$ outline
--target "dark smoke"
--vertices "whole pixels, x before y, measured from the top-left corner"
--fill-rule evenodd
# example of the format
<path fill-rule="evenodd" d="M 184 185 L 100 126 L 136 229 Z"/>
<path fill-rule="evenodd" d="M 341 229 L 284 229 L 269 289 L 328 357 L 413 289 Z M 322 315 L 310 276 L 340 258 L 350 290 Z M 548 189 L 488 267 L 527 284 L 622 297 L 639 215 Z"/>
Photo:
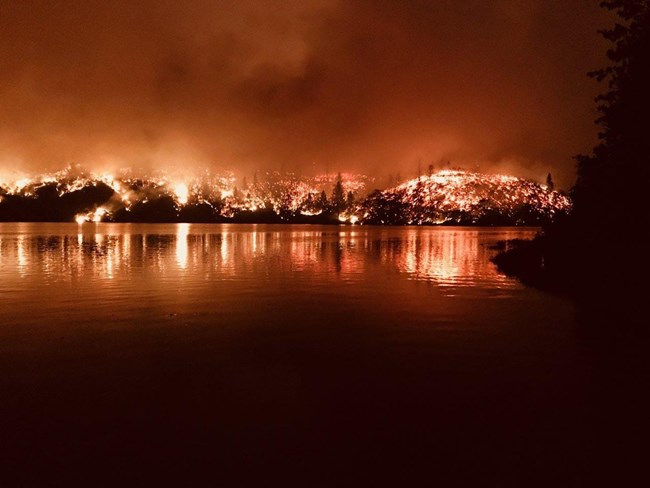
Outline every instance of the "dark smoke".
<path fill-rule="evenodd" d="M 116 167 L 186 169 L 203 167 L 232 168 L 250 175 L 256 168 L 301 171 L 362 171 L 384 178 L 390 173 L 410 177 L 431 163 L 446 161 L 471 169 L 506 171 L 541 180 L 550 170 L 562 187 L 570 186 L 574 176 L 572 155 L 589 149 L 595 138 L 593 98 L 599 88 L 584 73 L 602 65 L 603 45 L 595 31 L 609 23 L 593 0 L 472 0 L 352 1 L 308 0 L 277 2 L 253 0 L 59 1 L 4 0 L 0 2 L 0 168 L 38 171 L 60 169 L 72 161 L 99 168 Z"/>

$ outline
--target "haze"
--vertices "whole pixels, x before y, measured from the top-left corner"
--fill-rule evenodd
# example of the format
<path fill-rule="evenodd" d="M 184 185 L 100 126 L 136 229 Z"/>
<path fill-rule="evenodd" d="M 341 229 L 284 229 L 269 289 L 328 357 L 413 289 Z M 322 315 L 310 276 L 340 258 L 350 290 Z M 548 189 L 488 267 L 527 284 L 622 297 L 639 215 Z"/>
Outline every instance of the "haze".
<path fill-rule="evenodd" d="M 569 187 L 574 179 L 573 155 L 588 151 L 596 138 L 594 97 L 600 89 L 585 73 L 603 65 L 605 45 L 595 31 L 610 24 L 595 0 L 504 0 L 358 1 L 308 0 L 277 2 L 254 0 L 220 1 L 59 1 L 1 0 L 0 5 L 0 168 L 44 172 L 75 162 L 94 168 L 133 167 L 190 170 L 194 168 L 234 169 L 243 174 L 257 170 L 328 171 L 358 171 L 384 178 L 388 173 L 414 176 L 418 168 L 446 161 L 472 169 L 507 172 L 541 181 L 550 170 L 561 187 Z"/>

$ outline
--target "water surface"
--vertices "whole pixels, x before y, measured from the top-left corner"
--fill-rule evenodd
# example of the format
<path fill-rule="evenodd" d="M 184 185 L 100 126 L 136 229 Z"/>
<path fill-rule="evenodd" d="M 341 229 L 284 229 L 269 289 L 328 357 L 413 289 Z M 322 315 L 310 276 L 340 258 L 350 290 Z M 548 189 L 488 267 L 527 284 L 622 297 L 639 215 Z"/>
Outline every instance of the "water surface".
<path fill-rule="evenodd" d="M 163 480 L 221 480 L 224 486 L 246 485 L 258 476 L 277 476 L 314 486 L 366 486 L 373 480 L 414 480 L 425 472 L 440 480 L 484 479 L 516 484 L 524 473 L 530 481 L 542 475 L 576 476 L 584 456 L 578 411 L 586 383 L 581 351 L 576 336 L 572 303 L 525 287 L 499 273 L 489 259 L 498 240 L 533 237 L 536 229 L 160 224 L 17 224 L 0 224 L 0 357 L 2 397 L 0 408 L 2 465 L 7 480 L 30 485 L 46 479 L 62 485 L 75 479 L 73 472 L 110 473 L 118 479 L 136 472 L 156 473 Z"/>

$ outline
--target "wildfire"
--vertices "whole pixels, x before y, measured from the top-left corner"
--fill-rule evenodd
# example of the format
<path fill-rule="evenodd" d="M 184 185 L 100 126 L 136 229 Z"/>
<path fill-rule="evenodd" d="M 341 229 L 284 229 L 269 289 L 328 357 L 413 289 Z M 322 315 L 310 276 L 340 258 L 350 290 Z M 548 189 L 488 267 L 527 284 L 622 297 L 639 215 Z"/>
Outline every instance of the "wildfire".
<path fill-rule="evenodd" d="M 98 207 L 92 211 L 84 214 L 77 214 L 75 217 L 75 221 L 80 225 L 86 222 L 100 222 L 110 213 L 107 209 L 102 207 Z"/>
<path fill-rule="evenodd" d="M 552 219 L 556 214 L 569 212 L 572 203 L 566 195 L 549 189 L 537 183 L 507 175 L 494 175 L 455 170 L 444 170 L 433 174 L 413 179 L 371 197 L 361 210 L 365 220 L 376 223 L 431 224 L 435 225 L 449 222 L 473 224 L 484 222 L 489 223 L 509 220 L 514 223 L 528 223 L 537 219 Z"/>
<path fill-rule="evenodd" d="M 178 210 L 190 206 L 207 205 L 219 216 L 230 217 L 242 212 L 271 211 L 279 215 L 284 213 L 308 216 L 321 215 L 327 208 L 327 203 L 338 177 L 336 174 L 324 174 L 313 177 L 300 177 L 292 173 L 269 172 L 249 184 L 244 180 L 239 186 L 232 172 L 212 174 L 207 171 L 181 180 L 159 173 L 137 177 L 127 170 L 117 173 L 92 173 L 77 165 L 71 166 L 62 171 L 35 177 L 22 176 L 0 180 L 0 202 L 7 196 L 26 198 L 38 198 L 50 188 L 61 198 L 82 192 L 91 193 L 88 206 L 75 214 L 74 219 L 79 222 L 88 222 L 105 220 L 121 210 L 129 212 L 141 205 L 156 201 L 162 198 L 170 198 Z M 367 184 L 371 179 L 364 175 L 352 174 L 340 175 L 343 189 L 361 197 Z M 108 194 L 108 198 L 101 199 L 102 194 Z"/>
<path fill-rule="evenodd" d="M 180 205 L 184 205 L 187 204 L 189 197 L 189 190 L 186 184 L 181 182 L 179 183 L 172 184 L 172 188 L 177 200 Z"/>
<path fill-rule="evenodd" d="M 186 218 L 208 219 L 231 218 L 253 213 L 275 216 L 283 220 L 320 218 L 354 224 L 440 224 L 449 223 L 472 224 L 534 224 L 570 210 L 572 201 L 564 194 L 550 190 L 543 185 L 511 176 L 447 170 L 416 178 L 389 189 L 366 195 L 372 179 L 364 175 L 348 173 L 301 177 L 292 173 L 269 172 L 255 177 L 251 184 L 245 180 L 238 182 L 231 172 L 213 174 L 206 171 L 195 176 L 178 179 L 162 173 L 138 177 L 127 171 L 94 174 L 78 166 L 70 166 L 66 170 L 33 178 L 22 176 L 0 180 L 0 213 L 11 211 L 18 219 L 30 220 L 21 208 L 35 208 L 26 202 L 32 199 L 41 201 L 45 213 L 58 206 L 57 219 L 73 219 L 79 223 L 153 218 L 166 221 Z"/>

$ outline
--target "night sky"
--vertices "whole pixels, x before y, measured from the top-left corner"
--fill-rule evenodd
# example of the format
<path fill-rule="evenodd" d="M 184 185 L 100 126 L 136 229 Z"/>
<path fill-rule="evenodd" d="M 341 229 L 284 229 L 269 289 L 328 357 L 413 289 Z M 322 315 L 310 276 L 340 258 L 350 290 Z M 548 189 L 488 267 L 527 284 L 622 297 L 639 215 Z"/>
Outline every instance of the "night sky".
<path fill-rule="evenodd" d="M 585 74 L 603 65 L 606 44 L 595 31 L 611 22 L 595 0 L 505 0 L 355 1 L 307 0 L 277 2 L 254 0 L 218 1 L 198 0 L 60 1 L 0 0 L 0 168 L 36 171 L 59 169 L 71 161 L 98 168 L 116 167 L 185 169 L 205 167 L 235 169 L 242 173 L 269 169 L 302 171 L 363 171 L 379 177 L 400 172 L 403 177 L 414 176 L 418 167 L 445 160 L 469 168 L 512 173 L 541 180 L 550 170 L 561 187 L 570 187 L 574 177 L 573 154 L 589 151 L 596 137 L 594 97 L 601 88 Z"/>

